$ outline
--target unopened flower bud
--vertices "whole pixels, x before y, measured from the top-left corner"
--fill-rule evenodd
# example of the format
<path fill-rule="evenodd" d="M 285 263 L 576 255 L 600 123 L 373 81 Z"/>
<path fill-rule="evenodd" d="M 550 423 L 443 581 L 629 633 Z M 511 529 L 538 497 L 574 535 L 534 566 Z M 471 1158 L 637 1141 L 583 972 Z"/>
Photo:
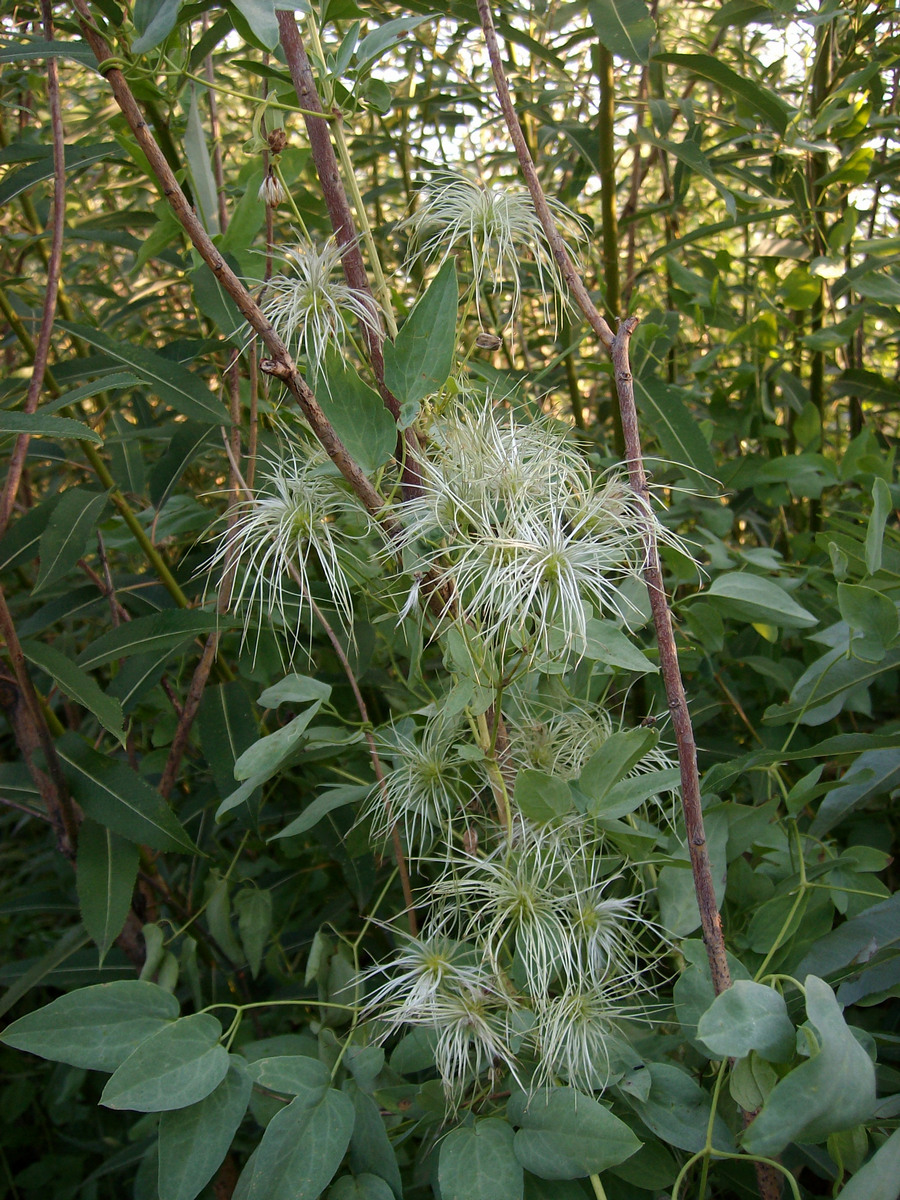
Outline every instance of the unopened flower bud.
<path fill-rule="evenodd" d="M 478 348 L 492 351 L 499 349 L 502 343 L 500 337 L 494 334 L 483 331 L 475 337 L 475 343 Z"/>
<path fill-rule="evenodd" d="M 275 208 L 286 199 L 284 189 L 280 181 L 270 168 L 259 189 L 258 198 L 271 208 Z"/>

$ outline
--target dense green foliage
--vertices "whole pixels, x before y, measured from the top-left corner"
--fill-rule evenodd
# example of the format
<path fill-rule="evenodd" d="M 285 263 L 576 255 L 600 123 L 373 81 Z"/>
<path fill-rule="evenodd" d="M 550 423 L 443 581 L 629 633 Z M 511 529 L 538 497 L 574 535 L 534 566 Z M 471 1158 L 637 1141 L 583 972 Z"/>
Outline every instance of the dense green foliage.
<path fill-rule="evenodd" d="M 0 434 L 10 518 L 0 533 L 5 646 L 0 654 L 0 985 L 0 1197 L 292 1200 L 520 1200 L 759 1195 L 755 1161 L 769 1159 L 786 1195 L 895 1200 L 900 1176 L 900 912 L 896 892 L 900 539 L 897 523 L 900 46 L 894 3 L 622 0 L 497 5 L 494 14 L 522 127 L 562 233 L 606 317 L 638 316 L 630 357 L 654 509 L 630 490 L 608 355 L 574 308 L 529 198 L 499 110 L 475 6 L 328 2 L 296 14 L 350 197 L 372 293 L 345 279 L 273 4 L 96 0 L 89 14 L 217 250 L 262 305 L 378 502 L 367 509 L 321 449 L 232 300 L 188 239 L 114 98 L 74 8 L 2 4 Z M 642 571 L 647 537 L 658 537 L 699 756 L 706 834 L 734 986 L 715 997 L 679 805 L 677 759 Z M 37 358 L 59 203 L 64 214 L 60 290 L 37 409 L 26 400 Z M 49 63 L 61 77 L 66 192 L 55 182 Z"/>

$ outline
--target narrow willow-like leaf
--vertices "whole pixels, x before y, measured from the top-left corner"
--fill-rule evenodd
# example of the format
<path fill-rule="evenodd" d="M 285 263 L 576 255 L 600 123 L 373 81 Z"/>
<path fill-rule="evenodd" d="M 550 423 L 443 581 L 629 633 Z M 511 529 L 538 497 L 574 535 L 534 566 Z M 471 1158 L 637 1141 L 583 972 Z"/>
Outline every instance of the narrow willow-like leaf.
<path fill-rule="evenodd" d="M 117 699 L 104 693 L 95 680 L 53 645 L 23 639 L 22 648 L 27 659 L 50 675 L 56 685 L 71 699 L 86 708 L 96 716 L 101 725 L 123 745 L 125 744 L 124 721 L 122 706 Z"/>

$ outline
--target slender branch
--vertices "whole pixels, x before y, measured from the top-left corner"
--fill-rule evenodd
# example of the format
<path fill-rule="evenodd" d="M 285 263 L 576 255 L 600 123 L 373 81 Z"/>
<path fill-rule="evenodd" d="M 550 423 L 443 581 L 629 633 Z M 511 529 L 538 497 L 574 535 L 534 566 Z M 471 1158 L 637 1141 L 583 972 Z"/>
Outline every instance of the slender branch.
<path fill-rule="evenodd" d="M 48 98 L 51 118 L 54 186 L 52 208 L 52 236 L 45 288 L 42 317 L 35 353 L 32 375 L 23 411 L 32 415 L 37 409 L 46 372 L 60 286 L 65 216 L 65 188 L 64 131 L 62 119 L 57 58 L 51 56 L 47 62 Z M 0 501 L 0 537 L 6 530 L 18 490 L 31 436 L 23 433 L 17 437 Z M 49 42 L 54 39 L 51 0 L 41 0 L 44 35 Z"/>
<path fill-rule="evenodd" d="M 113 63 L 105 65 L 112 57 L 107 43 L 94 28 L 87 0 L 72 0 L 81 20 L 82 31 L 97 58 L 99 71 L 106 77 L 114 96 L 170 207 L 200 255 L 272 355 L 269 372 L 285 383 L 320 443 L 367 510 L 378 517 L 389 534 L 397 524 L 382 516 L 383 500 L 367 477 L 349 454 L 294 363 L 287 348 L 239 278 L 232 271 L 198 219 L 147 124 L 121 69 Z"/>
<path fill-rule="evenodd" d="M 710 863 L 702 816 L 699 779 L 693 730 L 681 677 L 671 618 L 663 581 L 655 535 L 649 528 L 645 538 L 645 581 L 647 585 L 660 654 L 660 663 L 677 743 L 681 774 L 683 810 L 702 927 L 716 995 L 731 985 L 720 918 L 716 904 Z M 574 296 L 592 328 L 611 355 L 621 416 L 629 478 L 635 493 L 649 503 L 649 490 L 643 463 L 633 385 L 629 362 L 629 342 L 638 322 L 634 317 L 623 320 L 616 336 L 595 307 L 566 250 L 546 200 L 513 105 L 501 58 L 488 0 L 477 0 L 498 96 L 521 167 L 546 234 Z"/>

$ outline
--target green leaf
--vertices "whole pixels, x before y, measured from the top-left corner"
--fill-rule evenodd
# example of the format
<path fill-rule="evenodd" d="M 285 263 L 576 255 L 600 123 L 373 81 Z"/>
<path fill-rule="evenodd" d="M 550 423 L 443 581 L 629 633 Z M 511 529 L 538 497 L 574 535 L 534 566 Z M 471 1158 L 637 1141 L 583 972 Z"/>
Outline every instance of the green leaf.
<path fill-rule="evenodd" d="M 220 795 L 228 795 L 234 788 L 233 768 L 236 760 L 258 737 L 258 725 L 249 699 L 240 682 L 234 681 L 217 686 L 207 686 L 203 695 L 197 721 L 203 755 L 211 770 Z"/>
<path fill-rule="evenodd" d="M 793 110 L 775 92 L 756 83 L 736 71 L 718 58 L 708 54 L 690 53 L 664 53 L 655 55 L 653 60 L 685 67 L 691 73 L 715 83 L 725 91 L 745 101 L 755 113 L 765 118 L 771 127 L 781 135 L 785 134 Z"/>
<path fill-rule="evenodd" d="M 188 116 L 183 143 L 186 163 L 198 214 L 207 232 L 213 237 L 220 233 L 219 224 L 217 190 L 204 128 L 199 109 L 198 94 L 206 91 L 192 84 L 190 88 L 190 102 L 188 108 Z"/>
<path fill-rule="evenodd" d="M 259 740 L 242 753 L 234 765 L 234 775 L 236 780 L 243 781 L 253 778 L 269 777 L 276 772 L 281 764 L 294 752 L 302 738 L 309 723 L 321 707 L 321 701 L 316 701 L 286 725 Z"/>
<path fill-rule="evenodd" d="M 613 788 L 659 741 L 659 733 L 654 728 L 638 728 L 613 733 L 587 761 L 576 784 L 577 789 L 587 800 L 587 814 L 597 816 L 603 807 L 606 799 Z"/>
<path fill-rule="evenodd" d="M 349 1176 L 341 1176 L 333 1185 L 328 1194 L 328 1200 L 393 1200 L 394 1193 L 385 1181 L 378 1176 L 368 1173 L 363 1173 L 355 1177 Z"/>
<path fill-rule="evenodd" d="M 22 433 L 32 436 L 46 436 L 56 438 L 71 438 L 90 441 L 100 445 L 104 442 L 102 436 L 83 423 L 69 418 L 51 416 L 39 411 L 33 414 L 7 410 L 0 410 L 0 434 L 13 433 L 17 434 Z"/>
<path fill-rule="evenodd" d="M 121 658 L 170 651 L 174 652 L 193 639 L 230 626 L 229 620 L 214 613 L 191 610 L 173 609 L 132 620 L 96 639 L 78 658 L 80 667 L 93 668 Z"/>
<path fill-rule="evenodd" d="M 515 778 L 515 805 L 526 818 L 541 825 L 562 816 L 573 809 L 573 796 L 568 784 L 565 780 L 534 769 L 522 769 Z"/>
<path fill-rule="evenodd" d="M 855 962 L 865 963 L 880 951 L 900 943 L 900 892 L 888 899 L 869 908 L 841 925 L 816 942 L 796 969 L 798 977 L 812 974 L 821 977 L 831 974 Z"/>
<path fill-rule="evenodd" d="M 518 1128 L 514 1141 L 515 1155 L 525 1169 L 543 1179 L 562 1180 L 581 1178 L 603 1171 L 624 1161 L 638 1150 L 641 1143 L 629 1127 L 593 1098 L 567 1087 L 538 1089 L 531 1097 L 516 1093 L 510 1100 L 506 1109 L 510 1123 Z"/>
<path fill-rule="evenodd" d="M 77 734 L 68 731 L 56 744 L 57 753 L 63 764 L 74 797 L 93 820 L 132 842 L 158 850 L 172 850 L 198 853 L 198 849 L 162 797 L 125 763 L 95 751 Z"/>
<path fill-rule="evenodd" d="M 668 768 L 631 776 L 621 780 L 612 787 L 597 805 L 596 815 L 598 819 L 609 820 L 617 819 L 634 812 L 636 808 L 647 800 L 675 790 L 679 787 L 681 777 L 679 768 Z"/>
<path fill-rule="evenodd" d="M 811 837 L 821 837 L 827 833 L 847 815 L 869 799 L 882 795 L 889 795 L 900 783 L 900 747 L 894 746 L 886 749 L 863 751 L 842 777 L 839 784 L 831 789 L 823 798 L 810 829 Z"/>
<path fill-rule="evenodd" d="M 872 489 L 873 508 L 867 527 L 865 546 L 866 569 L 869 575 L 874 575 L 881 567 L 882 560 L 884 531 L 887 518 L 893 507 L 891 492 L 886 482 L 880 478 L 875 478 Z"/>
<path fill-rule="evenodd" d="M 45 980 L 53 979 L 63 964 L 75 957 L 89 942 L 89 937 L 79 924 L 70 928 L 55 941 L 47 952 L 35 960 L 29 960 L 19 965 L 11 977 L 12 981 L 0 999 L 0 1016 L 4 1015 L 24 996 L 34 987 Z"/>
<path fill-rule="evenodd" d="M 379 1107 L 372 1098 L 361 1091 L 354 1089 L 351 1096 L 355 1112 L 355 1121 L 349 1149 L 349 1165 L 358 1176 L 367 1171 L 375 1173 L 388 1184 L 397 1200 L 402 1200 L 403 1191 L 400 1172 L 394 1147 L 388 1135 Z"/>
<path fill-rule="evenodd" d="M 373 30 L 363 38 L 356 50 L 356 57 L 358 65 L 371 64 L 388 49 L 406 40 L 405 35 L 427 20 L 434 19 L 429 16 L 400 17 L 389 21 Z"/>
<path fill-rule="evenodd" d="M 49 145 L 36 161 L 21 169 L 9 172 L 0 183 L 0 207 L 5 207 L 15 198 L 40 183 L 53 177 L 54 171 L 51 151 Z M 77 170 L 101 161 L 121 159 L 123 153 L 115 142 L 96 144 L 75 144 L 65 146 L 65 166 L 67 172 Z M 97 62 L 93 58 L 92 65 Z"/>
<path fill-rule="evenodd" d="M 714 491 L 717 468 L 711 452 L 697 421 L 684 403 L 680 389 L 664 383 L 651 374 L 634 378 L 636 400 L 642 416 L 658 439 L 666 456 L 674 462 L 696 473 L 696 485 L 704 491 Z"/>
<path fill-rule="evenodd" d="M 687 1072 L 675 1065 L 652 1063 L 649 1068 L 652 1080 L 651 1088 L 646 1100 L 640 1101 L 625 1092 L 626 1099 L 644 1123 L 663 1141 L 680 1149 L 695 1153 L 705 1146 L 711 1113 L 711 1096 L 699 1086 Z M 733 1141 L 727 1127 L 717 1115 L 713 1125 L 713 1146 L 718 1150 L 734 1151 Z"/>
<path fill-rule="evenodd" d="M 327 1067 L 317 1059 L 302 1055 L 280 1055 L 276 1057 L 258 1059 L 249 1066 L 250 1077 L 257 1087 L 282 1096 L 302 1097 L 307 1107 L 313 1107 L 323 1101 L 330 1085 L 330 1074 Z"/>
<path fill-rule="evenodd" d="M 101 965 L 107 952 L 121 931 L 129 912 L 139 864 L 138 847 L 87 818 L 79 827 L 76 880 L 79 905 L 84 926 L 98 947 Z"/>
<path fill-rule="evenodd" d="M 599 40 L 611 53 L 632 63 L 649 64 L 650 48 L 656 34 L 656 27 L 649 10 L 642 0 L 589 0 L 588 7 L 595 32 Z"/>
<path fill-rule="evenodd" d="M 890 644 L 897 636 L 899 625 L 897 604 L 881 592 L 867 586 L 838 583 L 837 588 L 838 605 L 843 618 L 851 628 L 872 636 L 884 645 Z"/>
<path fill-rule="evenodd" d="M 266 689 L 259 697 L 258 702 L 260 706 L 267 708 L 276 708 L 283 703 L 305 703 L 313 701 L 326 702 L 330 697 L 332 689 L 330 685 L 312 677 L 290 674 L 276 684 Z"/>
<path fill-rule="evenodd" d="M 49 41 L 36 37 L 15 42 L 0 41 L 0 64 L 31 61 L 54 57 L 66 58 L 88 67 L 96 67 L 96 57 L 90 47 L 83 40 L 61 41 Z M 19 35 L 23 40 L 26 35 Z"/>
<path fill-rule="evenodd" d="M 134 24 L 139 35 L 132 44 L 131 49 L 135 54 L 142 54 L 163 42 L 173 30 L 181 5 L 181 0 L 136 0 L 134 7 Z"/>
<path fill-rule="evenodd" d="M 89 543 L 95 539 L 100 516 L 107 504 L 107 493 L 96 493 L 80 487 L 75 487 L 65 491 L 58 502 L 40 539 L 40 571 L 34 589 L 35 594 L 63 578 L 85 554 Z"/>
<path fill-rule="evenodd" d="M 787 703 L 771 707 L 765 711 L 764 721 L 776 724 L 798 720 L 807 725 L 819 725 L 830 719 L 840 711 L 847 696 L 862 686 L 869 684 L 879 676 L 896 668 L 900 663 L 900 649 L 890 649 L 876 663 L 860 658 L 849 657 L 845 648 L 838 647 L 829 651 L 813 663 L 796 682 Z"/>
<path fill-rule="evenodd" d="M 118 700 L 105 694 L 93 678 L 52 645 L 24 639 L 21 644 L 26 658 L 50 675 L 57 687 L 70 698 L 94 714 L 102 726 L 118 740 L 120 744 L 125 745 L 124 720 L 122 708 Z"/>
<path fill-rule="evenodd" d="M 524 1172 L 513 1148 L 515 1135 L 509 1124 L 496 1118 L 488 1118 L 453 1130 L 441 1141 L 438 1178 L 442 1200 L 495 1200 L 500 1196 L 505 1200 L 522 1200 L 524 1192 Z"/>
<path fill-rule="evenodd" d="M 888 1139 L 842 1188 L 840 1194 L 841 1200 L 896 1200 L 900 1175 L 900 1129 L 895 1129 Z"/>
<path fill-rule="evenodd" d="M 806 628 L 818 624 L 817 618 L 800 605 L 781 587 L 773 581 L 749 572 L 727 572 L 716 577 L 711 585 L 703 594 L 724 616 L 744 619 L 751 622 L 767 623 L 785 628 Z"/>
<path fill-rule="evenodd" d="M 394 343 L 384 342 L 385 383 L 402 404 L 414 404 L 440 390 L 452 370 L 457 341 L 457 317 L 459 297 L 455 259 L 449 258 L 443 265 L 403 326 Z"/>
<path fill-rule="evenodd" d="M 100 984 L 74 991 L 59 997 L 46 1006 L 19 1019 L 0 1034 L 0 1041 L 17 1049 L 76 1067 L 113 1072 L 145 1041 L 173 1023 L 179 1012 L 178 1001 L 168 992 L 154 984 L 133 979 Z"/>
<path fill-rule="evenodd" d="M 232 1057 L 227 1074 L 212 1092 L 202 1100 L 185 1108 L 162 1113 L 159 1125 L 159 1151 L 158 1190 L 159 1200 L 194 1200 L 213 1176 L 223 1160 L 242 1121 L 249 1102 L 252 1084 L 241 1060 Z"/>
<path fill-rule="evenodd" d="M 253 33 L 264 46 L 269 49 L 275 49 L 279 43 L 279 29 L 275 11 L 275 5 L 274 0 L 234 0 L 235 6 L 245 18 Z"/>
<path fill-rule="evenodd" d="M 710 1008 L 700 1018 L 696 1036 L 716 1055 L 723 1057 L 742 1058 L 754 1050 L 771 1062 L 785 1062 L 791 1058 L 795 1047 L 795 1031 L 782 996 L 772 988 L 751 981 L 737 980 L 724 992 L 717 996 Z"/>
<path fill-rule="evenodd" d="M 396 447 L 398 433 L 396 423 L 379 395 L 363 381 L 355 370 L 347 365 L 337 350 L 329 346 L 325 354 L 322 367 L 325 383 L 317 389 L 317 400 L 350 455 L 366 474 L 374 474 L 389 460 Z"/>
<path fill-rule="evenodd" d="M 243 1171 L 232 1200 L 316 1200 L 336 1173 L 349 1143 L 354 1121 L 354 1106 L 347 1095 L 329 1087 L 321 1101 L 310 1107 L 300 1095 L 274 1117 L 267 1126 L 258 1149 Z"/>
<path fill-rule="evenodd" d="M 185 1108 L 205 1098 L 221 1083 L 229 1069 L 229 1055 L 219 1041 L 222 1031 L 219 1021 L 209 1013 L 197 1013 L 177 1020 L 141 1043 L 108 1080 L 99 1102 L 107 1107 L 145 1112 L 160 1112 Z"/>
<path fill-rule="evenodd" d="M 820 979 L 810 974 L 804 981 L 807 1015 L 817 1043 L 809 1059 L 796 1067 L 778 1083 L 766 1099 L 764 1106 L 744 1134 L 743 1145 L 749 1154 L 770 1156 L 779 1154 L 790 1142 L 816 1143 L 824 1141 L 831 1133 L 850 1128 L 869 1119 L 875 1106 L 875 1072 L 870 1058 L 846 1024 L 833 991 Z"/>
<path fill-rule="evenodd" d="M 272 896 L 269 890 L 256 887 L 248 887 L 239 892 L 235 899 L 234 907 L 238 917 L 238 926 L 241 944 L 251 970 L 251 975 L 255 979 L 259 972 L 263 953 L 272 927 Z"/>
<path fill-rule="evenodd" d="M 371 789 L 364 785 L 339 785 L 327 789 L 307 806 L 301 814 L 280 831 L 269 839 L 271 841 L 296 836 L 312 828 L 325 816 L 338 808 L 365 798 Z"/>
<path fill-rule="evenodd" d="M 589 660 L 640 674 L 657 673 L 659 669 L 613 621 L 591 618 L 586 623 L 583 655 Z"/>
<path fill-rule="evenodd" d="M 60 327 L 103 352 L 107 357 L 131 369 L 139 378 L 152 387 L 159 398 L 187 418 L 207 424 L 225 425 L 229 418 L 224 405 L 218 401 L 201 380 L 179 363 L 171 361 L 157 353 L 110 336 L 93 327 L 58 321 Z"/>

